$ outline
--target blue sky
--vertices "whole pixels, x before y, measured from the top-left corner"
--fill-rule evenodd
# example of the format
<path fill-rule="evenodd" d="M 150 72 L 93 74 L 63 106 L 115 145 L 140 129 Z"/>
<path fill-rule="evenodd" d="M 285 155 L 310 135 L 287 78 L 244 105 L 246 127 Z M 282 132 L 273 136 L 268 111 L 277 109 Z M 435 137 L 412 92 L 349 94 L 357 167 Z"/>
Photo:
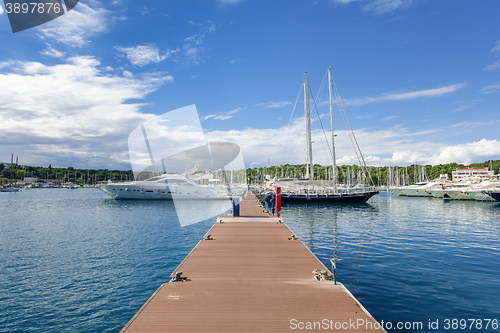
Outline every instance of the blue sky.
<path fill-rule="evenodd" d="M 73 10 L 52 22 L 15 34 L 11 32 L 5 8 L 0 11 L 0 161 L 8 162 L 11 154 L 19 156 L 21 164 L 130 169 L 126 139 L 133 129 L 154 116 L 192 104 L 196 105 L 208 141 L 231 141 L 240 145 L 247 166 L 304 162 L 303 95 L 298 95 L 306 70 L 324 127 L 328 124 L 327 87 L 317 96 L 327 69 L 331 69 L 363 153 L 370 165 L 408 165 L 416 162 L 433 164 L 453 162 L 470 163 L 500 158 L 499 132 L 500 78 L 500 1 L 473 1 L 387 0 L 328 0 L 306 1 L 211 0 L 195 1 L 177 0 L 111 1 L 84 0 Z M 341 117 L 336 107 L 334 115 L 338 163 L 355 163 L 355 158 Z M 318 116 L 313 108 L 314 161 L 324 165 L 330 163 Z M 290 120 L 296 99 L 298 103 Z"/>

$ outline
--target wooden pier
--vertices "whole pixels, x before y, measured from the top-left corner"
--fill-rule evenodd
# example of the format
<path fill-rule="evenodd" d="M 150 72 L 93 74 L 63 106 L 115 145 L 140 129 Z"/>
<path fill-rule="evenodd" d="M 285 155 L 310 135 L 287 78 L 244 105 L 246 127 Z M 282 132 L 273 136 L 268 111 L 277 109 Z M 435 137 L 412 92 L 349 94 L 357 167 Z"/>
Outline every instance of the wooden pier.
<path fill-rule="evenodd" d="M 316 269 L 329 271 L 309 250 L 300 240 L 289 240 L 293 232 L 276 217 L 270 217 L 252 193 L 248 193 L 240 205 L 240 217 L 221 216 L 209 232 L 213 240 L 202 240 L 175 271 L 181 271 L 187 279 L 182 282 L 170 282 L 162 285 L 121 331 L 129 333 L 144 332 L 263 332 L 324 331 L 385 332 L 375 320 L 342 284 L 334 285 L 333 280 L 318 281 L 311 272 Z"/>

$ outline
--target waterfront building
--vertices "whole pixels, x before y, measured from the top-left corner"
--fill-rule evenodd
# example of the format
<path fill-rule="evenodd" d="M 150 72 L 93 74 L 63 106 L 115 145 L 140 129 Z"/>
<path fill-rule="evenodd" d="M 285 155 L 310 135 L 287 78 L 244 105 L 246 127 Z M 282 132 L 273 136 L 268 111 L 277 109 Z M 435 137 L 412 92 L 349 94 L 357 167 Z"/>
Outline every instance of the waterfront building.
<path fill-rule="evenodd" d="M 461 181 L 467 178 L 474 177 L 486 178 L 490 178 L 490 179 L 494 177 L 494 171 L 490 171 L 487 167 L 476 168 L 472 168 L 471 167 L 467 168 L 456 168 L 458 169 L 452 171 L 452 180 L 455 181 Z"/>

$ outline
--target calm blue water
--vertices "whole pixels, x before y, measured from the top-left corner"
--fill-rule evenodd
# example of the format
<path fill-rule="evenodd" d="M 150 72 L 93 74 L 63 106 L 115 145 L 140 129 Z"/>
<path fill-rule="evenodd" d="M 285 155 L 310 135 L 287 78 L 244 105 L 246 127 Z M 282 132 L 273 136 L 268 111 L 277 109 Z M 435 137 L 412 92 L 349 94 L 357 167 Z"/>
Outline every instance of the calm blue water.
<path fill-rule="evenodd" d="M 335 207 L 322 205 L 285 206 L 283 215 L 286 222 L 327 267 L 331 267 L 330 260 L 335 256 L 341 259 L 337 263 L 337 277 L 379 322 L 423 322 L 422 330 L 405 329 L 401 330 L 393 329 L 389 332 L 467 332 L 484 331 L 499 332 L 500 328 L 492 329 L 492 323 L 485 329 L 486 322 L 469 330 L 472 321 L 467 322 L 466 329 L 460 329 L 460 319 L 500 319 L 500 204 L 459 201 L 450 202 L 429 198 L 404 198 L 383 193 L 372 198 L 368 204 Z M 458 319 L 457 330 L 447 329 L 445 319 Z M 438 320 L 439 330 L 428 329 L 429 319 L 432 323 Z"/>
<path fill-rule="evenodd" d="M 98 190 L 34 189 L 17 193 L 0 193 L 0 321 L 0 332 L 118 332 L 161 284 L 169 280 L 169 275 L 215 222 L 215 218 L 182 228 L 178 224 L 172 202 L 111 201 Z M 334 253 L 339 258 L 337 276 L 374 316 L 379 321 L 423 322 L 423 330 L 390 330 L 390 332 L 442 332 L 455 330 L 444 330 L 443 319 L 500 319 L 500 273 L 499 254 L 500 205 L 472 202 L 443 202 L 439 200 L 380 195 L 371 199 L 369 204 L 340 206 L 306 205 L 283 206 L 283 214 L 286 222 L 327 266 Z M 427 330 L 428 320 L 439 320 L 439 330 Z M 466 329 L 459 332 L 479 331 Z"/>

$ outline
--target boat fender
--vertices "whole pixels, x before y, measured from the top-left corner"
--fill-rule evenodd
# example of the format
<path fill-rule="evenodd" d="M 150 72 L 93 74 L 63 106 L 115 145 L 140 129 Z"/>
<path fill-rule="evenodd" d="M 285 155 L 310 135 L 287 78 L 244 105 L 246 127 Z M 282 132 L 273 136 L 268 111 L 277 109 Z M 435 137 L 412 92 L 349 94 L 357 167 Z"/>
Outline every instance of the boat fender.
<path fill-rule="evenodd" d="M 291 195 L 289 195 L 288 194 L 287 199 L 290 199 L 291 197 Z"/>
<path fill-rule="evenodd" d="M 316 196 L 316 198 L 319 198 L 319 193 L 317 193 Z"/>
<path fill-rule="evenodd" d="M 309 195 L 307 193 L 306 195 L 306 199 L 308 200 L 309 199 Z"/>
<path fill-rule="evenodd" d="M 327 192 L 326 196 L 327 200 L 329 198 L 329 194 Z"/>
<path fill-rule="evenodd" d="M 126 190 L 128 193 L 129 189 L 130 188 L 125 188 L 125 192 Z"/>

